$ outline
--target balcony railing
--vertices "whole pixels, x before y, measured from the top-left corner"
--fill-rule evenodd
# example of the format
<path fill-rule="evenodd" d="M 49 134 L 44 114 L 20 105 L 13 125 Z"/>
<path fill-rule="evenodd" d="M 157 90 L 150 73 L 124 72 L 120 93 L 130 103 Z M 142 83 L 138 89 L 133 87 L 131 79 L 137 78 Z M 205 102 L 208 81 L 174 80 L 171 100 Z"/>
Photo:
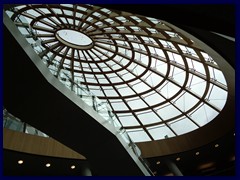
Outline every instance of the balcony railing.
<path fill-rule="evenodd" d="M 45 137 L 49 137 L 49 136 L 37 129 L 22 121 L 21 120 L 10 113 L 5 109 L 3 111 L 3 128 L 5 128 L 28 134 L 30 134 Z"/>

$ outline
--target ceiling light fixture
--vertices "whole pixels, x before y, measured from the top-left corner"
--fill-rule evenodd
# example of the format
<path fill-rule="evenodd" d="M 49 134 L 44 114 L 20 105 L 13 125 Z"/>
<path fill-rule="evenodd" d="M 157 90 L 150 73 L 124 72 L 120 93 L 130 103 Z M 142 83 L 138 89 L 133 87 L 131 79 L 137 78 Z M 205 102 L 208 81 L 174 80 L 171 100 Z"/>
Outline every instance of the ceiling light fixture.
<path fill-rule="evenodd" d="M 219 147 L 219 144 L 215 144 L 215 148 Z"/>
<path fill-rule="evenodd" d="M 19 160 L 18 163 L 19 164 L 23 164 L 23 160 Z"/>
<path fill-rule="evenodd" d="M 197 152 L 194 154 L 198 155 L 201 153 Z"/>
<path fill-rule="evenodd" d="M 155 163 L 159 165 L 159 164 L 162 162 L 158 161 Z"/>
<path fill-rule="evenodd" d="M 180 161 L 182 159 L 179 157 L 175 159 L 177 160 L 175 161 Z"/>
<path fill-rule="evenodd" d="M 73 165 L 72 164 L 71 169 L 75 169 L 75 165 Z"/>
<path fill-rule="evenodd" d="M 52 164 L 48 163 L 47 162 L 46 167 L 50 167 L 51 165 Z"/>

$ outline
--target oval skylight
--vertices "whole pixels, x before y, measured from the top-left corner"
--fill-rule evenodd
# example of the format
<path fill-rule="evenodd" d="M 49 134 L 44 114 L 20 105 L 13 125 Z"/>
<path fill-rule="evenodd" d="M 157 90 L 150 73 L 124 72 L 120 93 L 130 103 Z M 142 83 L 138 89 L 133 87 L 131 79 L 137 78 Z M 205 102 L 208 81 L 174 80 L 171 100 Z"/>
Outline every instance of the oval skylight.
<path fill-rule="evenodd" d="M 105 8 L 93 8 L 93 6 L 85 5 L 64 6 L 60 5 L 35 5 L 19 7 L 14 20 L 19 29 L 29 42 L 34 44 L 36 39 L 42 42 L 34 47 L 35 51 L 41 55 L 43 61 L 55 76 L 61 76 L 62 68 L 77 83 L 93 93 L 104 102 L 108 103 L 120 122 L 135 142 L 151 141 L 178 136 L 195 130 L 205 125 L 214 119 L 224 107 L 227 99 L 227 83 L 221 70 L 214 59 L 191 39 L 163 20 L 126 13 L 114 12 Z M 31 24 L 32 35 L 28 37 L 29 33 L 27 24 Z M 59 38 L 55 36 L 56 32 L 67 43 L 63 43 Z M 89 46 L 86 50 L 75 46 Z M 69 43 L 76 44 L 73 46 Z"/>
<path fill-rule="evenodd" d="M 67 29 L 64 29 L 57 31 L 56 35 L 57 39 L 66 45 L 71 47 L 73 48 L 77 48 L 79 46 L 87 46 L 91 44 L 92 42 L 91 38 L 90 38 L 86 35 L 82 33 L 75 30 Z"/>

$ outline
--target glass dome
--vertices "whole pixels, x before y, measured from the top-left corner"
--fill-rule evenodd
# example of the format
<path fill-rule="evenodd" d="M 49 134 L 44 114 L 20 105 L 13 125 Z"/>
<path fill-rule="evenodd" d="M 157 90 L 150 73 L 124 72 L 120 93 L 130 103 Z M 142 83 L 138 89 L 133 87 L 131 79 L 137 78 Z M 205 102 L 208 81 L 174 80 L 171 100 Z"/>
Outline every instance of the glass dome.
<path fill-rule="evenodd" d="M 205 125 L 214 119 L 222 111 L 227 99 L 227 83 L 221 70 L 214 59 L 191 39 L 180 32 L 169 23 L 165 21 L 124 12 L 116 12 L 108 9 L 90 5 L 63 4 L 59 5 L 34 4 L 18 6 L 7 12 L 22 33 L 33 46 L 36 51 L 53 74 L 57 77 L 61 76 L 62 70 L 83 87 L 87 89 L 104 102 L 109 104 L 118 121 L 122 124 L 134 142 L 151 141 L 178 136 L 195 130 Z M 67 30 L 69 36 L 64 39 L 64 34 Z"/>

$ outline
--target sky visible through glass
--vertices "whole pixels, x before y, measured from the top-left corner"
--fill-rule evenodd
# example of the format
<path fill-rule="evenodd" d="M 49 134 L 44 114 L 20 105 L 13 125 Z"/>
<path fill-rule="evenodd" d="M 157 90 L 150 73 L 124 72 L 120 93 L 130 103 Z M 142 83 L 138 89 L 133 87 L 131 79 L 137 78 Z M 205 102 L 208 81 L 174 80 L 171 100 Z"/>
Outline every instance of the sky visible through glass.
<path fill-rule="evenodd" d="M 96 95 L 104 103 L 108 103 L 120 122 L 135 142 L 151 141 L 178 136 L 190 132 L 203 126 L 213 120 L 222 111 L 227 99 L 227 83 L 221 70 L 214 59 L 193 41 L 176 30 L 166 22 L 153 18 L 140 16 L 127 13 L 117 13 L 105 8 L 94 8 L 90 5 L 77 5 L 66 4 L 62 5 L 27 5 L 19 6 L 7 12 L 18 27 L 20 31 L 39 54 L 54 76 L 60 76 L 63 70 L 76 82 Z M 72 46 L 57 39 L 56 32 L 63 39 L 76 45 Z M 86 46 L 90 44 L 93 46 L 82 48 L 76 46 Z M 40 41 L 41 47 L 37 45 Z"/>
<path fill-rule="evenodd" d="M 82 33 L 74 30 L 62 29 L 64 30 L 60 30 L 56 33 L 58 34 L 60 38 L 69 43 L 76 44 L 74 45 L 84 46 L 88 45 L 92 43 L 92 41 L 89 37 Z"/>

